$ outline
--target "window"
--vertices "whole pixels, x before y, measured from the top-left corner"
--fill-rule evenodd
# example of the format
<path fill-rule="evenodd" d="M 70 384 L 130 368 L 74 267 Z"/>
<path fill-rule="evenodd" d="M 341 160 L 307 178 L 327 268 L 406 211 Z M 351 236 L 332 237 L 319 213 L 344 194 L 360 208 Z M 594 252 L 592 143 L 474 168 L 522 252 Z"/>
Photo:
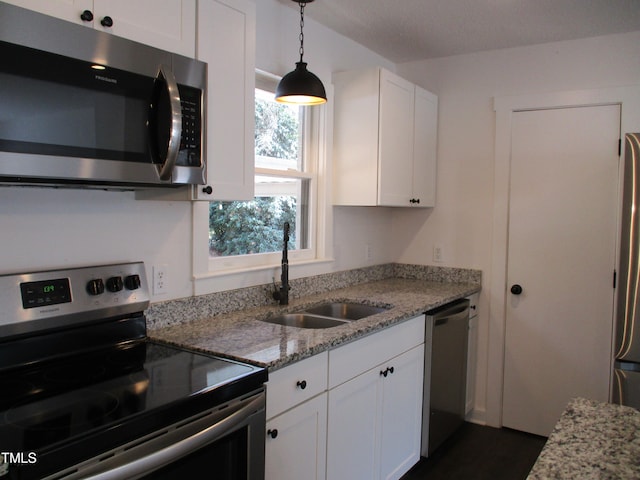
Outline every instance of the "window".
<path fill-rule="evenodd" d="M 283 228 L 285 221 L 290 223 L 290 237 L 288 245 L 291 260 L 315 258 L 314 220 L 316 183 L 317 149 L 312 147 L 312 140 L 318 142 L 318 135 L 313 135 L 311 107 L 301 107 L 279 104 L 273 99 L 277 79 L 259 74 L 256 79 L 255 105 L 255 197 L 252 201 L 211 202 L 209 206 L 209 258 L 219 269 L 238 268 L 278 264 L 283 245 Z"/>

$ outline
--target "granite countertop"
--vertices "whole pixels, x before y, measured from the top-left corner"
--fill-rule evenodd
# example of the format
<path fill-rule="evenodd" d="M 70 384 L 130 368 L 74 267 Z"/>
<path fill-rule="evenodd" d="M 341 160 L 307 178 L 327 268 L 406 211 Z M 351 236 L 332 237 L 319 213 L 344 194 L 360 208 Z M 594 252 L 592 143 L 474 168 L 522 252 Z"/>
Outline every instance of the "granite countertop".
<path fill-rule="evenodd" d="M 249 308 L 168 326 L 149 327 L 148 335 L 151 339 L 266 367 L 271 371 L 342 344 L 409 319 L 426 311 L 480 291 L 480 285 L 473 283 L 446 283 L 409 279 L 389 278 L 292 299 L 287 306 L 272 305 Z M 328 301 L 349 301 L 389 307 L 386 311 L 369 317 L 327 329 L 302 329 L 263 322 L 258 319 L 301 310 Z"/>
<path fill-rule="evenodd" d="M 577 398 L 571 400 L 554 429 L 529 475 L 527 480 L 563 480 L 567 479 L 594 480 L 616 479 L 621 480 L 640 480 L 640 412 L 634 408 Z"/>

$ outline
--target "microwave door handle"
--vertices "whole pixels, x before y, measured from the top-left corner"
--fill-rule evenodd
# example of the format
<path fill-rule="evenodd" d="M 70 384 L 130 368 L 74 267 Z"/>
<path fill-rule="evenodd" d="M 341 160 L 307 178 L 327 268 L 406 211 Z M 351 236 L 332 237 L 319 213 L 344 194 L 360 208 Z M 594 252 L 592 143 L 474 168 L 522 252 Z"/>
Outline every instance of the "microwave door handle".
<path fill-rule="evenodd" d="M 159 71 L 158 76 L 164 79 L 168 94 L 171 114 L 170 135 L 165 162 L 158 166 L 160 180 L 170 180 L 174 168 L 178 157 L 182 132 L 182 116 L 180 95 L 177 83 L 171 70 L 161 64 Z"/>

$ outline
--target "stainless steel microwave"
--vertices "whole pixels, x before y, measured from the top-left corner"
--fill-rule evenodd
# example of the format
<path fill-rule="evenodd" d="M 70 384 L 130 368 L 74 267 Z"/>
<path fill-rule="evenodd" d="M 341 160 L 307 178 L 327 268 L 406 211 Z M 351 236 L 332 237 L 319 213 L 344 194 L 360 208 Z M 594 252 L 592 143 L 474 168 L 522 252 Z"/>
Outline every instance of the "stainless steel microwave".
<path fill-rule="evenodd" d="M 0 2 L 0 161 L 0 184 L 118 187 L 141 187 L 204 184 L 206 176 L 205 119 L 207 68 L 206 63 L 137 43 L 126 39 Z"/>

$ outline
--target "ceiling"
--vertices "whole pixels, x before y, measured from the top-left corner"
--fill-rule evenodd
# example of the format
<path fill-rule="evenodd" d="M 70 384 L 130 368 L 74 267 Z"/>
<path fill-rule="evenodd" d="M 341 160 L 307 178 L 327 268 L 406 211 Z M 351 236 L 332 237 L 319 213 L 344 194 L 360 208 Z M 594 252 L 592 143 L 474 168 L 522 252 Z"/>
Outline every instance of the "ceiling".
<path fill-rule="evenodd" d="M 640 0 L 315 0 L 308 0 L 305 15 L 396 63 L 482 51 L 598 36 L 640 30 Z M 300 10 L 296 0 L 277 0 L 282 4 Z"/>

